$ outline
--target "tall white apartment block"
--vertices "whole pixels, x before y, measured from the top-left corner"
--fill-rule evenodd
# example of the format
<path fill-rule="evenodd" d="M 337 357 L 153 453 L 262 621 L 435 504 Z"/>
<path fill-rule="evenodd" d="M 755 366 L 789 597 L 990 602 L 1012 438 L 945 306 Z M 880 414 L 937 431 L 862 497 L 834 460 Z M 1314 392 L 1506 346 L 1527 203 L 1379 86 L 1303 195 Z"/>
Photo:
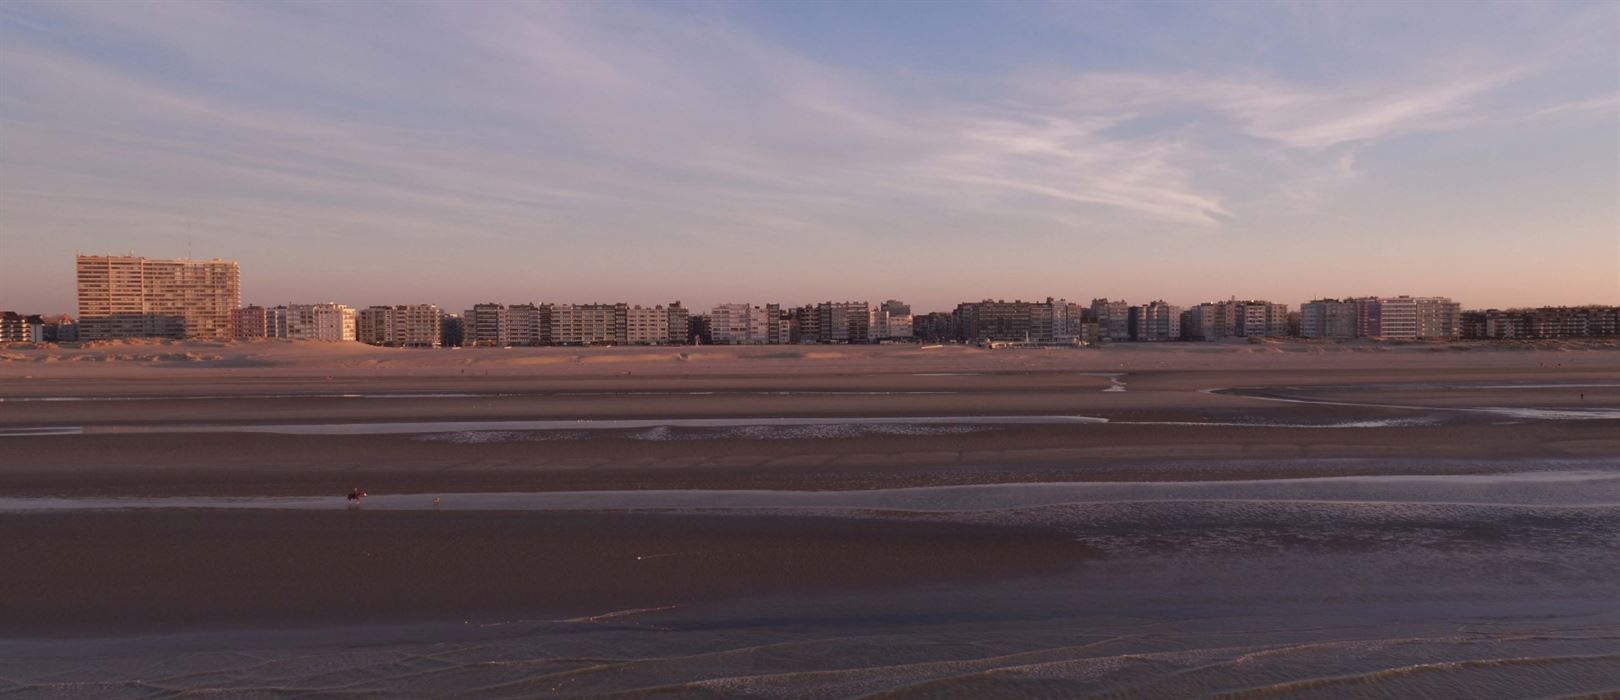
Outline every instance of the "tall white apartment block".
<path fill-rule="evenodd" d="M 231 334 L 231 313 L 240 306 L 240 275 L 238 263 L 230 260 L 154 259 L 132 256 L 80 256 L 76 256 L 78 307 L 80 320 L 79 337 L 84 340 L 147 337 L 227 339 Z"/>

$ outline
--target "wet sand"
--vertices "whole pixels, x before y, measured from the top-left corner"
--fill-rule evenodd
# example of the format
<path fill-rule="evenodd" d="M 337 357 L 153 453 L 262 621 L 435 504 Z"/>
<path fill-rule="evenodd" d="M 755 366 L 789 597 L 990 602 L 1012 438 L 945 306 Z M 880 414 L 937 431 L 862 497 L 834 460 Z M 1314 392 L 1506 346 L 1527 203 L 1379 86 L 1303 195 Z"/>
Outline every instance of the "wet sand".
<path fill-rule="evenodd" d="M 1620 349 L 1615 345 L 1198 344 L 997 352 L 966 348 L 527 349 L 425 352 L 295 343 L 157 344 L 66 350 L 0 349 L 0 498 L 199 497 L 193 505 L 69 501 L 65 511 L 0 513 L 0 692 L 129 696 L 184 692 L 534 695 L 541 694 L 1052 696 L 1103 693 L 1148 697 L 1234 694 L 1514 697 L 1611 691 L 1619 651 L 1614 614 L 1620 454 Z M 383 510 L 382 505 L 473 493 L 502 510 Z M 255 504 L 226 511 L 218 499 L 262 496 L 331 498 L 310 511 Z M 372 510 L 344 511 L 339 495 L 358 485 L 376 495 Z M 1069 484 L 873 492 L 863 490 L 1031 483 Z"/>
<path fill-rule="evenodd" d="M 1052 573 L 1096 553 L 1053 529 L 936 524 L 880 519 L 636 514 L 600 512 L 373 512 L 361 511 L 274 511 L 159 510 L 0 515 L 0 561 L 12 562 L 0 580 L 0 634 L 148 633 L 254 624 L 275 627 L 416 621 L 481 624 L 527 618 L 563 620 L 604 616 L 634 623 L 632 610 L 694 605 L 745 594 L 802 593 Z"/>
<path fill-rule="evenodd" d="M 844 489 L 1032 481 L 1253 479 L 1342 474 L 1484 473 L 1534 467 L 1539 462 L 1620 455 L 1620 419 L 1545 420 L 1460 409 L 1488 407 L 1620 413 L 1620 350 L 1605 348 L 1560 352 L 1475 346 L 1463 353 L 1441 347 L 1188 344 L 1115 346 L 1098 350 L 990 351 L 957 347 L 558 349 L 407 351 L 313 343 L 251 343 L 238 346 L 158 345 L 154 351 L 219 359 L 148 361 L 122 359 L 132 348 L 11 352 L 1 365 L 0 492 L 11 495 L 330 495 L 360 485 L 379 493 L 691 488 Z M 715 418 L 830 419 L 827 430 L 658 430 L 524 431 L 499 427 L 501 421 L 693 420 Z M 892 426 L 886 429 L 852 429 L 831 418 L 1082 416 L 1097 422 L 1070 425 Z M 422 434 L 295 435 L 259 432 L 280 425 L 382 425 L 402 422 L 459 423 Z M 168 434 L 7 435 L 38 430 L 168 430 Z"/>

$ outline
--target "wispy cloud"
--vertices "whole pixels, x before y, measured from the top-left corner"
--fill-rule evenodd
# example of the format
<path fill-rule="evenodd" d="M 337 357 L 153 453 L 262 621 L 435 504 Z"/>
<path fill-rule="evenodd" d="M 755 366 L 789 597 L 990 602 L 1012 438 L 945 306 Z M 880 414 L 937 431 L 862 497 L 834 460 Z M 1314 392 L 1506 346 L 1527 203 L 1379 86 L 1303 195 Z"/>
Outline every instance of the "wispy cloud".
<path fill-rule="evenodd" d="M 64 3 L 0 6 L 0 200 L 10 227 L 67 233 L 133 220 L 155 229 L 195 226 L 236 236 L 305 236 L 312 240 L 522 241 L 573 249 L 631 240 L 654 246 L 740 246 L 810 238 L 881 243 L 888 231 L 968 231 L 1005 226 L 1011 220 L 1040 231 L 1226 232 L 1265 217 L 1253 204 L 1281 200 L 1311 208 L 1377 165 L 1362 158 L 1369 146 L 1409 135 L 1471 128 L 1503 115 L 1495 97 L 1557 64 L 1555 58 L 1513 56 L 1510 64 L 1438 59 L 1413 62 L 1412 71 L 1314 80 L 1253 66 L 1073 66 L 1037 62 L 971 78 L 921 67 L 897 73 L 809 55 L 719 12 L 671 13 L 656 5 L 538 3 L 398 6 L 387 14 L 361 4 L 312 5 Z M 1614 93 L 1518 109 L 1539 116 L 1615 109 Z"/>

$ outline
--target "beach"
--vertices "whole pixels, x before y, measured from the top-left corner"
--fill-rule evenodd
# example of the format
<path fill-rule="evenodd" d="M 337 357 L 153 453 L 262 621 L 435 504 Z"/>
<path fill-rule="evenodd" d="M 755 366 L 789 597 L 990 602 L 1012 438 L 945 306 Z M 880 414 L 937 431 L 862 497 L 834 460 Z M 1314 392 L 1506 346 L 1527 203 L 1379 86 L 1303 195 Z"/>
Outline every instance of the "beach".
<path fill-rule="evenodd" d="M 169 691 L 434 693 L 434 687 L 491 696 L 618 693 L 821 696 L 1209 695 L 1236 691 L 1327 698 L 1479 687 L 1478 697 L 1612 692 L 1620 658 L 1614 537 L 1620 537 L 1620 347 L 1610 344 L 1179 343 L 1026 350 L 902 346 L 398 349 L 272 341 L 235 344 L 152 342 L 80 348 L 5 347 L 0 358 L 0 557 L 15 564 L 0 586 L 0 690 L 120 696 Z M 356 506 L 343 497 L 356 487 L 370 494 Z"/>

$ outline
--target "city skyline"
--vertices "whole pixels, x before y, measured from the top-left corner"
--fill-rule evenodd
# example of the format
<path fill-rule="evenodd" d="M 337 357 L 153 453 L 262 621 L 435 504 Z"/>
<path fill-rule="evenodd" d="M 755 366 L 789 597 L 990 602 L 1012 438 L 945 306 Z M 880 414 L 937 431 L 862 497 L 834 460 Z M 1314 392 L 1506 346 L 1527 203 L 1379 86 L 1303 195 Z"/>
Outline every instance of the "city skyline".
<path fill-rule="evenodd" d="M 124 252 L 249 260 L 244 302 L 341 300 L 358 305 L 426 302 L 462 309 L 479 302 L 539 300 L 715 303 L 899 297 L 922 309 L 945 309 L 964 299 L 1117 298 L 1187 304 L 1232 296 L 1298 302 L 1348 294 L 1450 295 L 1472 308 L 1620 302 L 1620 50 L 1620 4 L 1563 4 L 1399 7 L 1356 5 L 947 5 L 925 16 L 877 5 L 485 4 L 452 12 L 441 6 L 114 4 L 17 4 L 0 7 L 0 119 L 0 224 L 8 267 L 0 292 L 6 307 L 57 313 L 74 309 L 70 253 Z"/>

